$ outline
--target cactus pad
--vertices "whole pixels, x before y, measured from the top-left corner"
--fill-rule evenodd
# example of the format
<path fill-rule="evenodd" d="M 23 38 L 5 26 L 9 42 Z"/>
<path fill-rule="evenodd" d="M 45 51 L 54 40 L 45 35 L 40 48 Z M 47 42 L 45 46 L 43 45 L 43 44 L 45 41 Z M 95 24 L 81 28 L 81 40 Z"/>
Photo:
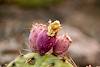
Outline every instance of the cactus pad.
<path fill-rule="evenodd" d="M 19 56 L 14 60 L 10 63 L 9 63 L 7 67 L 73 67 L 72 63 L 71 65 L 66 59 L 65 62 L 58 58 L 58 57 L 48 54 L 43 55 L 45 56 L 41 56 L 37 53 L 29 53 L 25 55 L 21 55 Z"/>

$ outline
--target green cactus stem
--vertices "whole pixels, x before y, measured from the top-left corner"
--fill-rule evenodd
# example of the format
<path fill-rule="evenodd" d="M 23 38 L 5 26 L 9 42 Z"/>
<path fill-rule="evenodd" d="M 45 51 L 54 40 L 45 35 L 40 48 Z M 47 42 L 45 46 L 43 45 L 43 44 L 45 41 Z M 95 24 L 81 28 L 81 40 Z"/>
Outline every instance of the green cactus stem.
<path fill-rule="evenodd" d="M 57 57 L 53 55 L 47 54 L 46 54 L 43 56 L 41 56 L 37 53 L 29 53 L 25 55 L 20 55 L 14 60 L 7 65 L 7 67 L 72 67 L 74 66 L 70 63 L 69 63 L 67 59 L 64 61 L 63 61 Z"/>

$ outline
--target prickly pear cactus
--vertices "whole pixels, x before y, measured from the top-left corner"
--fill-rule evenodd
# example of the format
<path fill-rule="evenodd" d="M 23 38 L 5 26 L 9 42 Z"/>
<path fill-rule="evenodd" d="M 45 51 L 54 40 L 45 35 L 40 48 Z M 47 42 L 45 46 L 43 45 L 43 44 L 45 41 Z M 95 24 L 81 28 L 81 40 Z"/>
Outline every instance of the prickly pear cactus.
<path fill-rule="evenodd" d="M 67 34 L 62 36 L 63 35 L 59 35 L 57 34 L 60 29 L 61 29 L 61 25 L 59 21 L 57 21 L 57 20 L 53 22 L 49 21 L 49 25 L 47 26 L 43 24 L 35 24 L 33 25 L 29 35 L 29 42 L 30 50 L 34 53 L 29 53 L 25 55 L 21 55 L 15 59 L 15 60 L 10 63 L 9 63 L 7 67 L 76 67 L 76 66 L 70 57 L 69 55 L 68 57 L 68 49 L 70 45 L 71 41 L 70 37 Z"/>
<path fill-rule="evenodd" d="M 68 60 L 63 61 L 57 57 L 49 54 L 45 54 L 44 56 L 41 56 L 37 53 L 29 53 L 25 55 L 22 55 L 18 56 L 15 60 L 10 63 L 9 63 L 7 67 L 73 67 L 73 65 L 67 61 Z"/>

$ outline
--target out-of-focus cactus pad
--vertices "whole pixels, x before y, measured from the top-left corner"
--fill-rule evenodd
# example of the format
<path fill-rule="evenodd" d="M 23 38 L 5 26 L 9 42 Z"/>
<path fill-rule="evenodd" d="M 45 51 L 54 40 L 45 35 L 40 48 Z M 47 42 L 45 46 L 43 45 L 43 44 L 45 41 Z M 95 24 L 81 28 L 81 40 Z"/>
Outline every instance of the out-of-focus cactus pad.
<path fill-rule="evenodd" d="M 41 7 L 48 7 L 49 6 L 58 4 L 62 2 L 64 0 L 4 0 L 4 3 L 13 4 L 19 6 L 31 8 L 29 7 L 36 7 L 34 8 Z"/>
<path fill-rule="evenodd" d="M 65 61 L 65 62 L 61 60 L 57 57 L 49 54 L 45 54 L 44 56 L 41 56 L 37 53 L 29 53 L 25 55 L 21 55 L 16 58 L 16 59 L 9 63 L 7 67 L 73 67 L 73 65 L 66 60 Z"/>

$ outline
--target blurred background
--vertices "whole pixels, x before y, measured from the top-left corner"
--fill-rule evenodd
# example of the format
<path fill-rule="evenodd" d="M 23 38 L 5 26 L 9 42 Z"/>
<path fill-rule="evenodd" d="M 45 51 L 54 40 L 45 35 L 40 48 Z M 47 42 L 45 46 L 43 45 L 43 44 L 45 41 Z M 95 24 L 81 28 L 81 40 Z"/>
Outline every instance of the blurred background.
<path fill-rule="evenodd" d="M 42 23 L 46 23 L 46 25 L 49 19 L 53 20 L 60 20 L 62 25 L 63 25 L 63 29 L 60 34 L 68 33 L 72 39 L 73 41 L 71 46 L 69 49 L 69 51 L 72 57 L 76 64 L 80 67 L 84 67 L 88 65 L 96 66 L 100 66 L 100 27 L 100 0 L 0 0 L 0 65 L 6 64 L 13 60 L 15 57 L 19 55 L 20 51 L 23 53 L 26 52 L 27 54 L 27 51 L 22 50 L 24 49 L 28 49 L 28 37 L 31 26 L 32 28 L 32 23 L 37 23 L 35 22 Z"/>

